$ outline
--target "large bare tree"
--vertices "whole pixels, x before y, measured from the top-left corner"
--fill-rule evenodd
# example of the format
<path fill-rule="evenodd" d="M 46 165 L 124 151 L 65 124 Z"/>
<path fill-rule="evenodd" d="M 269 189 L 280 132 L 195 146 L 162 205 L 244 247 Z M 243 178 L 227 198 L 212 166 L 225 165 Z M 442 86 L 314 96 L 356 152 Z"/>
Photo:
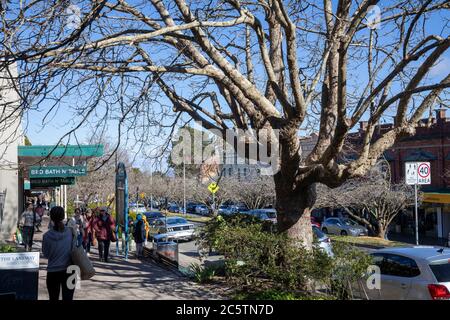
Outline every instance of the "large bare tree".
<path fill-rule="evenodd" d="M 332 189 L 322 185 L 318 189 L 318 198 L 316 204 L 317 207 L 327 207 L 344 209 L 347 214 L 354 219 L 368 228 L 374 236 L 385 238 L 387 231 L 391 224 L 400 212 L 405 209 L 414 205 L 414 187 L 401 183 L 396 184 L 391 182 L 390 175 L 383 171 L 381 165 L 373 167 L 364 177 L 350 179 L 340 186 L 336 188 Z"/>
<path fill-rule="evenodd" d="M 362 176 L 399 137 L 414 134 L 418 121 L 450 84 L 450 76 L 446 70 L 439 77 L 430 75 L 430 71 L 446 53 L 450 45 L 448 25 L 449 1 L 413 0 L 380 1 L 376 0 L 304 0 L 213 0 L 135 1 L 115 0 L 75 1 L 69 8 L 68 1 L 52 1 L 9 3 L 1 13 L 1 61 L 18 63 L 24 108 L 40 108 L 39 101 L 52 101 L 47 113 L 53 114 L 63 102 L 71 99 L 70 109 L 79 123 L 97 123 L 96 130 L 112 120 L 117 125 L 119 138 L 128 138 L 131 132 L 122 129 L 132 127 L 135 141 L 146 143 L 154 135 L 169 137 L 176 123 L 197 120 L 206 129 L 222 134 L 228 129 L 279 130 L 279 170 L 274 176 L 279 230 L 303 241 L 307 247 L 311 244 L 310 212 L 316 199 L 315 184 L 322 183 L 330 187 L 337 187 L 351 177 Z M 348 133 L 362 120 L 368 121 L 364 136 L 364 143 L 356 158 L 346 163 L 337 163 Z M 318 142 L 308 157 L 303 154 L 298 140 L 299 130 L 318 130 Z M 374 142 L 373 136 L 377 123 L 393 120 L 396 124 Z M 65 137 L 73 136 L 79 126 L 72 126 Z M 71 27 L 66 29 L 68 8 Z"/>

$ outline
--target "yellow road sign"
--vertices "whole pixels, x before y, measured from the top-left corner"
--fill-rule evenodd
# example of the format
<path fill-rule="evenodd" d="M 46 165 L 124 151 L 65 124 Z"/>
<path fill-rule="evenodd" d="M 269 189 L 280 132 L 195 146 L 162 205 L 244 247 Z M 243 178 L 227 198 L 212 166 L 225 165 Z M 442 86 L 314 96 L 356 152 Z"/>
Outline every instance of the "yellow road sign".
<path fill-rule="evenodd" d="M 208 186 L 208 190 L 213 194 L 214 194 L 219 190 L 219 186 L 215 183 L 210 183 Z"/>

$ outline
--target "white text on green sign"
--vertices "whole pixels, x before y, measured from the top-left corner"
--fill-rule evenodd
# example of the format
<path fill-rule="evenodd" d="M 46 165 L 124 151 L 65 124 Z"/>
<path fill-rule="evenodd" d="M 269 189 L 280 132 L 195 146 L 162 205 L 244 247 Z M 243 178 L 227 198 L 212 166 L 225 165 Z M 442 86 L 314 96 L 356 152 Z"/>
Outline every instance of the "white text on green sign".
<path fill-rule="evenodd" d="M 39 178 L 60 177 L 65 177 L 86 176 L 87 172 L 86 166 L 50 166 L 46 167 L 30 167 L 30 178 Z"/>

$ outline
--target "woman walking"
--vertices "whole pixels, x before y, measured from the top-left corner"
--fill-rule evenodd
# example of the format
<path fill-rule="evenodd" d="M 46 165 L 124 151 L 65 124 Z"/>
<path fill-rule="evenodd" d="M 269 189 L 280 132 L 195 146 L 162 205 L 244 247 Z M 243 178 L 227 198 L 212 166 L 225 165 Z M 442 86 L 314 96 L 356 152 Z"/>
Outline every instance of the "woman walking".
<path fill-rule="evenodd" d="M 91 245 L 96 245 L 92 242 L 94 241 L 93 232 L 93 225 L 95 217 L 93 216 L 92 211 L 90 208 L 88 208 L 85 215 L 85 225 L 83 239 L 83 247 L 89 256 L 90 252 Z"/>
<path fill-rule="evenodd" d="M 106 207 L 101 207 L 99 216 L 94 220 L 93 227 L 97 241 L 98 241 L 98 246 L 99 256 L 101 261 L 108 262 L 109 249 L 111 241 L 115 241 L 115 222 L 113 218 L 109 214 Z"/>
<path fill-rule="evenodd" d="M 32 247 L 35 228 L 36 224 L 39 219 L 35 211 L 32 203 L 27 203 L 26 207 L 26 211 L 22 213 L 19 225 L 22 230 L 22 236 L 26 251 L 31 251 Z"/>
<path fill-rule="evenodd" d="M 43 238 L 42 249 L 43 255 L 48 259 L 47 272 L 47 278 L 46 282 L 50 300 L 59 300 L 60 293 L 62 290 L 62 300 L 73 300 L 75 284 L 68 284 L 68 278 L 73 274 L 67 273 L 67 269 L 71 264 L 71 253 L 74 237 L 73 231 L 64 225 L 63 221 L 65 216 L 63 207 L 55 206 L 50 211 L 50 218 L 53 223 L 53 228 L 44 234 Z"/>

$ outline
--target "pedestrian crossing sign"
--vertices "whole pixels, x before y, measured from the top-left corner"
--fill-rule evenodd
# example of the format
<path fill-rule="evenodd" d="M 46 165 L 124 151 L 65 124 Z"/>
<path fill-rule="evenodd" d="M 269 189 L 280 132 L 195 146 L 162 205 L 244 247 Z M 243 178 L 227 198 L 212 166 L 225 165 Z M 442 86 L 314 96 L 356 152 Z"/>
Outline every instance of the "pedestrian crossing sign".
<path fill-rule="evenodd" d="M 210 183 L 208 187 L 208 190 L 213 194 L 214 194 L 219 190 L 219 186 L 215 183 Z"/>

